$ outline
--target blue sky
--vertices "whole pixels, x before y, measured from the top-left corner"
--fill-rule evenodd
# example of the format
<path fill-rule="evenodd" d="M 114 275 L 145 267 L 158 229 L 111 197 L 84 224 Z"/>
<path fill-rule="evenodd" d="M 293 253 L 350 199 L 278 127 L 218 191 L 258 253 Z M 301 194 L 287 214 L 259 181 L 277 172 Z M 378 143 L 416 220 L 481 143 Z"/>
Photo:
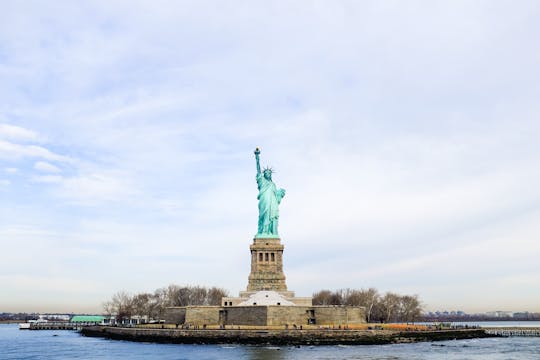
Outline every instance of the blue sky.
<path fill-rule="evenodd" d="M 249 246 L 257 226 L 257 195 L 253 149 L 260 145 L 262 162 L 275 168 L 274 181 L 288 192 L 281 206 L 280 233 L 285 247 L 285 271 L 289 288 L 304 297 L 319 289 L 376 287 L 380 290 L 419 295 L 428 309 L 540 311 L 540 167 L 540 81 L 539 8 L 535 1 L 363 1 L 299 1 L 293 2 L 144 1 L 34 2 L 5 1 L 0 4 L 0 148 L 0 311 L 101 311 L 101 303 L 118 290 L 149 291 L 173 283 L 223 286 L 234 294 L 246 288 L 249 269 Z"/>

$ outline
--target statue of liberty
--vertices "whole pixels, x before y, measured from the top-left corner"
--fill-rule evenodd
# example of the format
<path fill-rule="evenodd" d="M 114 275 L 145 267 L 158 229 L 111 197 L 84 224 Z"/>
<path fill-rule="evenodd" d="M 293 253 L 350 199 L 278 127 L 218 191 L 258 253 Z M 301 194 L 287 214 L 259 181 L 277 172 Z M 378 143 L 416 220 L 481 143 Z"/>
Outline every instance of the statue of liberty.
<path fill-rule="evenodd" d="M 278 207 L 282 199 L 285 195 L 285 189 L 277 189 L 272 179 L 273 170 L 270 168 L 265 168 L 261 173 L 261 169 L 259 159 L 260 149 L 257 147 L 254 152 L 256 159 L 257 172 L 256 179 L 258 186 L 259 193 L 257 197 L 259 201 L 258 206 L 259 210 L 258 229 L 256 237 L 278 237 L 278 226 L 279 212 Z"/>

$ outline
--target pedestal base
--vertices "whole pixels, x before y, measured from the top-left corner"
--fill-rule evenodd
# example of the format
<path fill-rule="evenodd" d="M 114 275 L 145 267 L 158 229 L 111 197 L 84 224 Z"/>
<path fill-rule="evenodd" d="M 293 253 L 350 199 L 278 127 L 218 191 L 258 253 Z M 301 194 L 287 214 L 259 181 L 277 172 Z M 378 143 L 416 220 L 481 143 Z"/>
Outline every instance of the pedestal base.
<path fill-rule="evenodd" d="M 284 247 L 281 243 L 279 238 L 255 238 L 253 243 L 250 247 L 251 253 L 251 271 L 248 280 L 247 292 L 254 292 L 266 290 L 281 292 L 287 292 L 286 278 L 283 272 L 283 251 Z"/>
<path fill-rule="evenodd" d="M 251 271 L 248 280 L 247 290 L 240 292 L 239 297 L 226 297 L 222 298 L 222 306 L 232 307 L 237 306 L 243 306 L 249 298 L 260 292 L 277 292 L 272 297 L 281 297 L 285 300 L 282 304 L 288 303 L 297 306 L 312 306 L 312 298 L 308 297 L 296 298 L 294 291 L 287 291 L 286 278 L 283 272 L 283 253 L 284 247 L 281 243 L 279 237 L 263 237 L 260 235 L 254 238 L 253 243 L 250 247 L 251 255 Z"/>

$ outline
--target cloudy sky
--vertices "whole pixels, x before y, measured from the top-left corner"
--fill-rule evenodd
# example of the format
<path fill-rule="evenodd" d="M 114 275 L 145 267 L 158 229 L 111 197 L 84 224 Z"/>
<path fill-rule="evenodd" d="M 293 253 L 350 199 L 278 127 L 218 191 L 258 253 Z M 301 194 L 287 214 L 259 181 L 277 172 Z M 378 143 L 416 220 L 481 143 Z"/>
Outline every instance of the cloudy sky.
<path fill-rule="evenodd" d="M 233 294 L 246 288 L 250 262 L 249 247 L 257 226 L 254 147 L 262 147 L 262 164 L 275 167 L 274 182 L 288 191 L 280 207 L 280 232 L 285 248 L 285 271 L 289 288 L 304 297 L 320 289 L 375 287 L 384 291 L 420 295 L 427 310 L 489 311 L 493 310 L 540 311 L 540 34 L 539 9 L 537 1 L 233 1 L 65 1 L 1 1 L 0 7 L 0 311 L 101 311 L 101 303 L 119 290 L 148 291 L 173 283 L 223 286 Z"/>

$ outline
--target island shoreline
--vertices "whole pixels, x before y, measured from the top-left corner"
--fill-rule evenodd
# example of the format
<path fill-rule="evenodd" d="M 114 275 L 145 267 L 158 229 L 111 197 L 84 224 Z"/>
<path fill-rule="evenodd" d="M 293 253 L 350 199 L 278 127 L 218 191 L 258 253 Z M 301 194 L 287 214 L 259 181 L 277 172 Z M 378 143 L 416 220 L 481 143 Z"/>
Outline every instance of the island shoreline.
<path fill-rule="evenodd" d="M 378 345 L 400 343 L 429 342 L 435 341 L 458 340 L 479 338 L 500 337 L 496 335 L 486 333 L 485 329 L 459 329 L 416 331 L 368 330 L 237 330 L 228 329 L 222 330 L 153 329 L 95 326 L 81 328 L 81 335 L 91 337 L 100 337 L 115 340 L 120 340 L 140 342 L 189 344 L 246 344 L 255 345 L 259 344 L 284 345 Z"/>

